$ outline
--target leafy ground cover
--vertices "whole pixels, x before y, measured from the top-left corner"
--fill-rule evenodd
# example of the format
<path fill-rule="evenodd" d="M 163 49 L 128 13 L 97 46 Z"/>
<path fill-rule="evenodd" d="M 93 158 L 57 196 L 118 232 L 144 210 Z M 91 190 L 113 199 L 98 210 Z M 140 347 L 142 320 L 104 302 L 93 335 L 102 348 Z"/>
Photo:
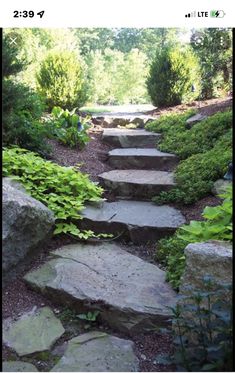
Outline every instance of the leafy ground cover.
<path fill-rule="evenodd" d="M 79 109 L 80 112 L 91 113 L 95 113 L 110 112 L 112 111 L 109 106 L 110 105 L 105 105 L 107 106 L 98 106 L 100 107 L 94 106 L 84 106 L 80 108 Z"/>
<path fill-rule="evenodd" d="M 90 181 L 87 175 L 81 173 L 74 167 L 63 167 L 55 164 L 49 161 L 45 161 L 35 153 L 16 147 L 3 150 L 3 176 L 12 176 L 20 181 L 28 192 L 35 198 L 43 203 L 54 212 L 56 219 L 56 228 L 53 234 L 68 233 L 81 239 L 86 239 L 94 235 L 92 231 L 81 231 L 76 225 L 82 217 L 80 214 L 86 202 L 96 202 L 100 201 L 103 189 Z"/>

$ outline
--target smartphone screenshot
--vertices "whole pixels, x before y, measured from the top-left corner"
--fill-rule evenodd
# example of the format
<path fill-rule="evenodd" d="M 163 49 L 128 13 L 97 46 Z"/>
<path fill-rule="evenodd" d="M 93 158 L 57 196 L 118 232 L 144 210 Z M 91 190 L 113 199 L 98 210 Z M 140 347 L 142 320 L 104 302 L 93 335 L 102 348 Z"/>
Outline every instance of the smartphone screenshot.
<path fill-rule="evenodd" d="M 0 21 L 2 49 L 2 298 L 2 372 L 234 372 L 233 354 L 232 217 L 233 164 L 232 137 L 233 105 L 233 68 L 234 8 L 231 1 L 169 2 L 146 1 L 69 0 L 65 3 L 17 1 L 11 0 L 0 5 Z"/>

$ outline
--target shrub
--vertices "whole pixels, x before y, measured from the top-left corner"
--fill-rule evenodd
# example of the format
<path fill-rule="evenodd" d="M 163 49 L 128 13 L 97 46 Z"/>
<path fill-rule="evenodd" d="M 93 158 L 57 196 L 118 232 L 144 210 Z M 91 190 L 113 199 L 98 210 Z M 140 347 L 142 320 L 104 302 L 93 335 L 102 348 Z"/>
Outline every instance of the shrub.
<path fill-rule="evenodd" d="M 202 215 L 205 221 L 191 221 L 190 224 L 181 226 L 172 237 L 159 240 L 157 244 L 156 260 L 161 262 L 167 269 L 167 279 L 176 290 L 180 284 L 180 279 L 184 271 L 185 265 L 184 249 L 188 243 L 199 242 L 203 242 L 209 240 L 217 240 L 232 241 L 232 187 L 228 187 L 225 193 L 220 196 L 225 199 L 222 204 L 214 207 L 205 207 Z"/>
<path fill-rule="evenodd" d="M 153 104 L 158 107 L 173 106 L 184 102 L 188 102 L 196 98 L 200 91 L 200 76 L 199 67 L 197 59 L 190 48 L 181 49 L 178 47 L 166 47 L 157 52 L 157 54 L 150 68 L 150 74 L 147 80 L 147 88 Z M 196 91 L 192 92 L 192 87 L 193 83 L 196 87 Z"/>
<path fill-rule="evenodd" d="M 93 236 L 93 231 L 81 231 L 76 225 L 82 217 L 80 213 L 86 202 L 99 201 L 101 197 L 102 188 L 97 186 L 89 180 L 88 176 L 79 172 L 73 167 L 62 167 L 49 161 L 45 161 L 35 153 L 17 147 L 3 150 L 3 176 L 12 176 L 20 181 L 28 192 L 35 198 L 43 203 L 54 212 L 56 219 L 56 228 L 53 234 L 68 233 L 83 239 Z"/>
<path fill-rule="evenodd" d="M 51 109 L 55 106 L 59 106 L 70 109 L 75 106 L 81 106 L 85 101 L 84 83 L 81 63 L 76 53 L 71 51 L 65 50 L 67 51 L 53 51 L 48 53 L 40 65 L 40 69 L 37 75 L 37 79 L 39 87 L 39 91 L 45 98 L 49 109 Z"/>
<path fill-rule="evenodd" d="M 44 155 L 48 153 L 49 149 L 45 142 L 45 133 L 39 119 L 41 116 L 44 106 L 42 101 L 36 93 L 23 84 L 16 82 L 16 75 L 22 70 L 25 65 L 18 56 L 19 50 L 18 51 L 19 46 L 12 43 L 11 44 L 10 35 L 4 33 L 3 42 L 3 101 L 2 99 L 3 113 L 2 119 L 3 125 L 3 144 L 6 146 L 15 144 L 26 148 L 30 150 L 37 151 Z"/>
<path fill-rule="evenodd" d="M 47 131 L 48 136 L 56 138 L 61 142 L 66 145 L 70 146 L 71 148 L 79 146 L 81 149 L 90 141 L 90 137 L 87 133 L 87 129 L 89 128 L 88 118 L 83 118 L 78 115 L 75 112 L 77 108 L 74 108 L 71 112 L 67 110 L 63 110 L 62 108 L 58 107 L 54 107 L 51 114 L 51 119 L 45 123 L 45 127 Z M 78 123 L 80 124 L 80 128 L 78 128 Z"/>

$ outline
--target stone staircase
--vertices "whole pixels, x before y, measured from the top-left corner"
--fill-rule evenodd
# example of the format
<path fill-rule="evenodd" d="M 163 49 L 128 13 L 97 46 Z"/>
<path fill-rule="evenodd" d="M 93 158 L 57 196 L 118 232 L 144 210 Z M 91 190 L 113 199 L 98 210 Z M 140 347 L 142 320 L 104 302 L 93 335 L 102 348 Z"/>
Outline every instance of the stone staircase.
<path fill-rule="evenodd" d="M 165 272 L 156 265 L 147 262 L 127 252 L 123 244 L 102 242 L 70 245 L 65 246 L 51 253 L 48 261 L 26 274 L 24 280 L 28 286 L 60 304 L 73 309 L 77 312 L 82 312 L 98 310 L 100 319 L 112 328 L 129 336 L 159 327 L 169 325 L 171 314 L 170 308 L 176 304 L 176 294 L 165 280 Z M 103 140 L 120 148 L 110 151 L 108 163 L 119 169 L 100 174 L 101 184 L 120 198 L 113 202 L 104 202 L 99 206 L 87 206 L 83 213 L 82 228 L 96 231 L 116 234 L 137 244 L 157 240 L 172 233 L 186 221 L 180 211 L 170 206 L 158 206 L 146 200 L 164 190 L 168 190 L 175 185 L 172 171 L 178 160 L 173 154 L 162 153 L 153 147 L 160 136 L 143 130 L 111 130 L 104 129 Z M 98 331 L 79 335 L 68 341 L 59 361 L 50 371 L 139 371 L 139 361 L 135 354 L 133 341 L 122 339 Z M 8 344 L 11 337 L 15 341 L 13 330 L 18 321 L 13 321 L 7 328 L 4 337 Z M 24 328 L 24 339 L 30 345 L 30 333 Z M 27 319 L 33 316 L 32 314 L 23 316 Z M 44 333 L 49 333 L 48 327 Z"/>
<path fill-rule="evenodd" d="M 112 128 L 103 130 L 103 140 L 111 145 L 118 144 L 122 144 L 121 148 L 111 150 L 108 154 L 108 163 L 117 169 L 98 175 L 101 184 L 106 190 L 114 193 L 118 199 L 116 202 L 104 202 L 102 206 L 88 206 L 83 212 L 83 220 L 80 226 L 84 229 L 91 229 L 98 233 L 103 232 L 111 233 L 118 236 L 122 233 L 121 238 L 125 238 L 135 243 L 145 243 L 149 241 L 155 241 L 165 236 L 172 234 L 181 225 L 186 222 L 180 211 L 170 206 L 159 206 L 149 201 L 154 196 L 158 194 L 162 191 L 167 191 L 175 186 L 173 170 L 179 160 L 174 154 L 164 153 L 156 149 L 155 144 L 161 136 L 141 129 L 130 130 L 128 129 Z M 133 137 L 133 142 L 137 147 L 131 147 Z"/>

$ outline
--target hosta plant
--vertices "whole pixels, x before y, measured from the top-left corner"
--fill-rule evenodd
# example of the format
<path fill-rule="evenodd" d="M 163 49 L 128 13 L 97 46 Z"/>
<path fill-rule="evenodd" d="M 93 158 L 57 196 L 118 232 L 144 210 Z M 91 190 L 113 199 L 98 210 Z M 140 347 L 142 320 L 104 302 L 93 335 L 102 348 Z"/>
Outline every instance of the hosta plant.
<path fill-rule="evenodd" d="M 46 126 L 49 137 L 56 138 L 61 142 L 66 145 L 70 146 L 72 148 L 77 147 L 82 148 L 91 140 L 87 132 L 87 131 L 90 126 L 89 121 L 89 117 L 84 118 L 76 114 L 77 107 L 71 111 L 62 109 L 62 108 L 55 106 L 52 111 L 50 119 L 46 121 L 45 126 Z"/>

